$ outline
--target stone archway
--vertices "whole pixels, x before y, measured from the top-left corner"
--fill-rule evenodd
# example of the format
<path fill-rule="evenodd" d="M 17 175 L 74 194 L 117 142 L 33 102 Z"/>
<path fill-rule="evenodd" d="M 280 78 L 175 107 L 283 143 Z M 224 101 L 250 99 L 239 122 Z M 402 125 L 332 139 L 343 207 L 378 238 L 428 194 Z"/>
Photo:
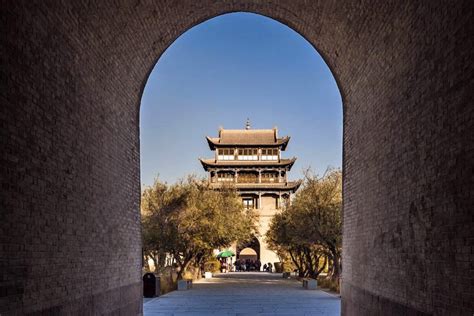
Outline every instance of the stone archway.
<path fill-rule="evenodd" d="M 249 259 L 254 261 L 258 259 L 258 253 L 252 248 L 243 248 L 239 253 L 239 258 L 244 260 Z"/>
<path fill-rule="evenodd" d="M 301 34 L 318 49 L 336 77 L 344 102 L 344 176 L 343 313 L 348 314 L 419 312 L 441 314 L 467 313 L 474 309 L 471 294 L 461 287 L 473 261 L 472 256 L 462 255 L 472 248 L 473 233 L 472 204 L 472 129 L 474 116 L 470 98 L 472 71 L 469 67 L 473 28 L 469 1 L 443 2 L 322 2 L 237 0 L 233 1 L 174 1 L 62 2 L 57 4 L 23 0 L 3 4 L 0 13 L 2 67 L 0 101 L 2 188 L 1 194 L 2 272 L 2 313 L 109 313 L 137 314 L 141 311 L 140 252 L 139 107 L 141 94 L 148 74 L 159 57 L 178 36 L 197 23 L 224 13 L 242 11 L 258 13 L 282 22 Z"/>
<path fill-rule="evenodd" d="M 242 243 L 237 244 L 236 249 L 237 258 L 235 259 L 240 259 L 240 254 L 242 250 L 249 248 L 254 250 L 256 255 L 256 259 L 258 259 L 260 260 L 261 253 L 260 252 L 260 244 L 259 240 L 255 237 L 253 237 L 250 241 Z"/>

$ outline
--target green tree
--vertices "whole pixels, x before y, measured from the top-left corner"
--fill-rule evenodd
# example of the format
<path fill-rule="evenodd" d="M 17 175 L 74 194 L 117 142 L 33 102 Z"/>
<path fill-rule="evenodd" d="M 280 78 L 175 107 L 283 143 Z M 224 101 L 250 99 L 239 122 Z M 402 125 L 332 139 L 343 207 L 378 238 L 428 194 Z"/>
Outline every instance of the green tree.
<path fill-rule="evenodd" d="M 316 278 L 323 270 L 326 265 L 327 257 L 327 251 L 321 246 L 308 240 L 309 236 L 307 235 L 306 228 L 307 223 L 300 222 L 294 208 L 289 207 L 281 213 L 275 215 L 272 220 L 269 231 L 267 232 L 266 239 L 271 249 L 277 252 L 280 258 L 289 258 L 298 271 L 300 277 L 307 277 Z"/>
<path fill-rule="evenodd" d="M 335 279 L 339 277 L 341 270 L 342 213 L 342 173 L 338 170 L 330 170 L 321 178 L 314 175 L 308 170 L 305 174 L 305 180 L 301 188 L 297 193 L 291 205 L 273 218 L 266 238 L 271 248 L 280 253 L 280 257 L 288 256 L 300 272 L 300 276 L 317 277 L 324 267 L 325 260 L 329 260 L 331 277 Z"/>
<path fill-rule="evenodd" d="M 142 196 L 143 232 L 144 248 L 149 254 L 160 255 L 170 254 L 176 261 L 179 267 L 177 278 L 181 278 L 191 263 L 198 266 L 206 260 L 216 248 L 228 247 L 232 242 L 240 240 L 249 240 L 256 231 L 256 215 L 250 210 L 244 210 L 240 199 L 235 189 L 230 186 L 225 186 L 217 190 L 210 188 L 206 181 L 200 180 L 192 176 L 176 184 L 169 186 L 158 181 L 151 187 L 145 189 Z"/>

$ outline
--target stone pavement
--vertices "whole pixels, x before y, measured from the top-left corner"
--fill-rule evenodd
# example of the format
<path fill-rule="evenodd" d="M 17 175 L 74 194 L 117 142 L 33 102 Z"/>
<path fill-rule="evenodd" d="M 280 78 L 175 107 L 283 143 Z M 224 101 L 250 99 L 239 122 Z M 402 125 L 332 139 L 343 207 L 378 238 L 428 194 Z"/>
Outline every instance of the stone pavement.
<path fill-rule="evenodd" d="M 186 291 L 173 291 L 157 298 L 144 300 L 144 316 L 161 315 L 175 316 L 184 315 L 270 315 L 287 316 L 306 315 L 340 315 L 340 298 L 336 295 L 331 294 L 318 290 L 304 290 L 299 281 L 282 279 L 281 274 L 272 274 L 261 272 L 237 272 L 218 275 L 211 279 L 203 279 L 194 283 L 193 289 Z"/>

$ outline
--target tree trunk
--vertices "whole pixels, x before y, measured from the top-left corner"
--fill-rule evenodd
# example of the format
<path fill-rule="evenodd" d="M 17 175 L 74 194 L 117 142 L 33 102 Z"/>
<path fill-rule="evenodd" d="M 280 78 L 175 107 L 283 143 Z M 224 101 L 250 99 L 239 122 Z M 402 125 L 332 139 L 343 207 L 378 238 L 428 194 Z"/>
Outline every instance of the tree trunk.
<path fill-rule="evenodd" d="M 178 276 L 178 280 L 181 280 L 186 269 L 189 264 L 193 258 L 194 257 L 188 254 L 182 260 L 180 259 L 178 260 L 177 258 L 177 262 L 180 268 L 177 274 Z"/>
<path fill-rule="evenodd" d="M 332 268 L 331 279 L 335 281 L 337 281 L 339 278 L 342 270 L 341 267 L 341 258 L 339 253 L 336 248 L 331 247 L 330 249 L 332 260 Z"/>
<path fill-rule="evenodd" d="M 148 263 L 147 256 L 145 255 L 143 255 L 143 260 L 144 266 L 146 271 L 150 271 L 150 268 Z"/>
<path fill-rule="evenodd" d="M 306 268 L 308 277 L 313 278 L 315 278 L 315 271 L 317 268 L 315 269 L 314 265 L 315 265 L 314 259 L 311 253 L 311 251 L 310 249 L 306 249 L 305 248 L 304 253 Z"/>
<path fill-rule="evenodd" d="M 320 266 L 322 267 L 318 269 L 318 275 L 324 270 L 327 263 L 328 259 L 326 255 L 324 255 L 324 262 L 322 266 Z M 318 259 L 318 265 L 319 263 L 319 257 Z"/>
<path fill-rule="evenodd" d="M 154 272 L 158 272 L 159 268 L 159 263 L 157 259 L 157 255 L 155 254 L 153 254 L 152 259 L 154 264 L 155 270 Z"/>
<path fill-rule="evenodd" d="M 305 269 L 303 269 L 303 264 L 301 263 L 301 254 L 297 255 L 295 255 L 291 250 L 289 251 L 290 257 L 292 261 L 295 265 L 298 270 L 298 276 L 301 278 L 305 277 L 305 273 L 306 273 Z M 300 260 L 298 260 L 299 258 Z"/>

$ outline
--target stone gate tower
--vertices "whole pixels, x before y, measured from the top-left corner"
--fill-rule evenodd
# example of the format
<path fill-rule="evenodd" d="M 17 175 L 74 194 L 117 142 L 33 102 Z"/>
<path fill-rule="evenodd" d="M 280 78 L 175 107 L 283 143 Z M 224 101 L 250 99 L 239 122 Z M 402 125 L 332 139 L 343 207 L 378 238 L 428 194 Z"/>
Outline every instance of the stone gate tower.
<path fill-rule="evenodd" d="M 290 137 L 279 138 L 277 128 L 269 129 L 251 129 L 248 120 L 245 129 L 240 130 L 228 130 L 221 128 L 218 137 L 207 137 L 207 141 L 211 150 L 215 151 L 215 157 L 210 159 L 200 159 L 204 168 L 209 174 L 209 182 L 213 188 L 218 188 L 224 183 L 233 183 L 241 196 L 243 207 L 255 209 L 259 216 L 259 236 L 256 236 L 258 247 L 253 247 L 262 263 L 272 263 L 279 262 L 277 255 L 267 247 L 265 240 L 265 234 L 268 230 L 271 219 L 275 213 L 290 201 L 290 197 L 300 186 L 302 180 L 290 182 L 287 176 L 297 158 L 285 159 L 281 157 L 281 152 L 286 150 Z M 237 245 L 236 253 L 238 258 L 240 249 Z"/>

